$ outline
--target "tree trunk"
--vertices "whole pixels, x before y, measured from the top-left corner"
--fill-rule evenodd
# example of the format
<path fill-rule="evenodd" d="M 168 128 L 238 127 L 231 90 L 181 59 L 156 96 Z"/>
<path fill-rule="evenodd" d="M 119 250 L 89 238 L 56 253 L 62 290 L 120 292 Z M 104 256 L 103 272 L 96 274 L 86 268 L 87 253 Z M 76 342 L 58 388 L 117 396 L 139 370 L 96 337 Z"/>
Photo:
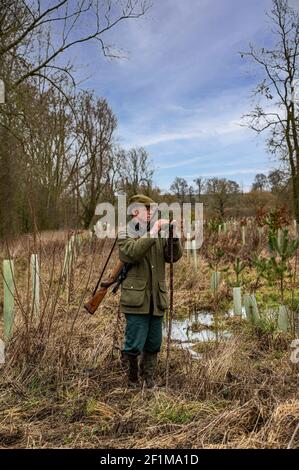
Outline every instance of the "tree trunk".
<path fill-rule="evenodd" d="M 293 196 L 293 202 L 294 216 L 298 224 L 299 224 L 299 170 L 297 170 L 297 171 L 294 175 L 292 172 L 292 178 Z"/>

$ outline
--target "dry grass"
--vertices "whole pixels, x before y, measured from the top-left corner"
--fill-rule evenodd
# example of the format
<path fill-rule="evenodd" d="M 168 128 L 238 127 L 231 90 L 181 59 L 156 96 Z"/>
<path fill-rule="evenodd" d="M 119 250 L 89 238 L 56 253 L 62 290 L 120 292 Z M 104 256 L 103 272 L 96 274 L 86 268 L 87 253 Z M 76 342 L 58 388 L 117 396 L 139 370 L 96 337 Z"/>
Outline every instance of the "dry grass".
<path fill-rule="evenodd" d="M 75 261 L 70 295 L 62 287 L 61 269 L 64 255 L 64 236 L 42 236 L 39 244 L 42 278 L 42 305 L 40 317 L 36 318 L 32 312 L 28 287 L 28 244 L 21 244 L 16 258 L 17 286 L 16 326 L 15 333 L 6 350 L 6 364 L 1 366 L 0 389 L 0 447 L 9 448 L 25 447 L 130 448 L 285 448 L 289 445 L 299 449 L 299 433 L 295 432 L 299 421 L 298 368 L 290 363 L 289 339 L 283 335 L 277 338 L 257 334 L 242 321 L 233 322 L 234 337 L 209 347 L 201 360 L 193 360 L 187 351 L 173 349 L 171 355 L 169 389 L 165 388 L 166 353 L 164 348 L 160 354 L 158 380 L 161 387 L 154 391 L 126 389 L 124 372 L 121 367 L 119 356 L 123 332 L 123 319 L 118 316 L 118 296 L 109 295 L 96 314 L 90 317 L 81 307 L 95 283 L 111 242 L 96 241 L 94 245 L 86 238 Z M 175 268 L 176 281 L 175 310 L 179 316 L 195 308 L 211 308 L 216 306 L 209 292 L 209 278 L 206 261 L 200 258 L 198 274 L 184 258 Z M 225 302 L 230 298 L 224 285 L 218 300 Z"/>

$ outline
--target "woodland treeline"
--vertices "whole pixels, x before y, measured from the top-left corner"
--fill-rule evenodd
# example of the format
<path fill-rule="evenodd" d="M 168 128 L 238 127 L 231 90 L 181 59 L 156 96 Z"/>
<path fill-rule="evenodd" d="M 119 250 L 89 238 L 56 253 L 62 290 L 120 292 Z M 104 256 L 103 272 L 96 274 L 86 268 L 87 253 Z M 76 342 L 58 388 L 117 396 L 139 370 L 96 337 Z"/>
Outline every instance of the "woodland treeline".
<path fill-rule="evenodd" d="M 278 169 L 256 176 L 250 192 L 244 193 L 238 183 L 224 178 L 205 179 L 196 174 L 191 185 L 183 178 L 177 177 L 168 189 L 154 187 L 154 167 L 150 156 L 144 148 L 123 149 L 116 140 L 117 117 L 105 97 L 96 96 L 93 91 L 79 89 L 73 64 L 68 60 L 67 51 L 72 48 L 83 47 L 85 42 L 94 41 L 98 43 L 100 54 L 117 58 L 119 53 L 115 47 L 108 47 L 102 38 L 121 21 L 136 20 L 146 14 L 149 5 L 146 0 L 121 2 L 88 0 L 44 2 L 39 0 L 0 0 L 0 78 L 5 82 L 6 102 L 0 106 L 0 237 L 3 238 L 37 229 L 44 230 L 69 227 L 88 228 L 95 222 L 95 206 L 102 201 L 114 202 L 119 191 L 129 195 L 142 191 L 159 201 L 204 202 L 206 215 L 220 218 L 253 215 L 260 209 L 281 205 L 286 206 L 299 223 L 299 148 L 298 101 L 295 96 L 295 81 L 298 71 L 299 24 L 298 13 L 291 9 L 286 0 L 274 0 L 270 15 L 273 23 L 273 48 L 269 50 L 252 48 L 241 54 L 241 58 L 252 61 L 259 69 L 259 76 L 264 75 L 254 92 L 258 100 L 251 111 L 243 116 L 243 123 L 258 133 L 267 133 L 267 149 L 279 162 Z M 77 26 L 86 20 L 86 14 L 89 22 L 88 32 L 84 36 L 84 30 Z M 271 112 L 267 111 L 270 102 Z"/>
<path fill-rule="evenodd" d="M 40 0 L 0 0 L 0 77 L 5 83 L 6 101 L 0 107 L 0 236 L 5 237 L 22 232 L 27 232 L 36 227 L 40 230 L 74 226 L 88 227 L 94 214 L 96 204 L 103 200 L 113 201 L 116 191 L 136 191 L 138 186 L 149 186 L 152 173 L 147 164 L 148 156 L 143 149 L 131 149 L 126 151 L 117 145 L 114 138 L 117 125 L 117 119 L 105 98 L 96 96 L 92 91 L 81 90 L 77 83 L 73 64 L 68 60 L 67 51 L 79 47 L 84 47 L 84 43 L 91 41 L 98 43 L 100 55 L 112 57 L 118 55 L 117 49 L 107 46 L 103 38 L 121 22 L 135 20 L 146 14 L 149 5 L 147 0 L 117 2 L 113 0 L 63 0 L 51 2 Z M 84 23 L 88 28 L 81 28 Z"/>

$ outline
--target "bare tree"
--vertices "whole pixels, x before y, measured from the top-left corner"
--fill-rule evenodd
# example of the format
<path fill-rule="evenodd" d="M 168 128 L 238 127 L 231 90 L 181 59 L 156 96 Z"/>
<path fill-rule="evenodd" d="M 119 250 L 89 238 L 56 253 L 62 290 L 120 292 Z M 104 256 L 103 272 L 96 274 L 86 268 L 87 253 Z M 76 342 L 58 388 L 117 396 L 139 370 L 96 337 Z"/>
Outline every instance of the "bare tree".
<path fill-rule="evenodd" d="M 41 0 L 1 0 L 0 27 L 0 63 L 10 62 L 12 69 L 17 68 L 18 73 L 14 73 L 14 80 L 7 83 L 7 88 L 12 88 L 19 85 L 30 77 L 46 77 L 55 87 L 55 82 L 50 74 L 59 71 L 71 76 L 72 67 L 70 63 L 60 65 L 57 59 L 66 51 L 75 46 L 81 45 L 89 41 L 94 41 L 98 43 L 103 54 L 112 57 L 119 56 L 119 53 L 105 42 L 106 33 L 125 20 L 138 18 L 144 15 L 150 7 L 148 0 L 126 0 L 122 2 L 115 0 L 59 0 L 48 2 Z"/>
<path fill-rule="evenodd" d="M 43 0 L 0 0 L 0 76 L 6 84 L 6 105 L 0 107 L 0 179 L 1 183 L 0 236 L 15 229 L 23 231 L 31 230 L 30 207 L 34 198 L 36 216 L 41 229 L 61 226 L 62 214 L 76 206 L 77 215 L 82 215 L 86 226 L 94 212 L 95 200 L 98 196 L 107 198 L 115 184 L 116 169 L 112 156 L 112 133 L 116 123 L 114 116 L 104 100 L 92 105 L 92 123 L 80 113 L 84 110 L 83 99 L 79 99 L 80 108 L 76 105 L 75 76 L 72 62 L 68 58 L 67 51 L 91 41 L 99 46 L 99 53 L 111 57 L 119 57 L 121 53 L 113 46 L 108 45 L 109 32 L 125 21 L 143 16 L 150 7 L 150 0 Z M 103 115 L 109 116 L 106 123 Z"/>
<path fill-rule="evenodd" d="M 140 147 L 141 148 L 133 148 L 128 151 L 122 150 L 119 151 L 119 157 L 121 162 L 119 175 L 120 177 L 119 189 L 125 192 L 127 196 L 131 196 L 139 192 L 142 192 L 149 195 L 152 188 L 152 179 L 154 171 L 148 154 L 144 148 Z"/>
<path fill-rule="evenodd" d="M 299 34 L 299 14 L 290 7 L 287 0 L 273 0 L 273 6 L 269 16 L 273 24 L 273 37 L 274 43 L 271 49 L 262 48 L 258 50 L 251 45 L 249 51 L 240 53 L 242 57 L 247 57 L 260 67 L 265 77 L 256 87 L 255 96 L 260 100 L 252 111 L 244 117 L 248 126 L 258 133 L 268 132 L 267 144 L 269 151 L 276 155 L 286 163 L 291 175 L 294 213 L 297 221 L 299 222 L 299 136 L 298 103 L 295 96 L 298 85 Z"/>
<path fill-rule="evenodd" d="M 290 181 L 290 177 L 288 173 L 282 170 L 277 169 L 270 172 L 269 171 L 268 179 L 271 192 L 276 193 L 280 193 L 288 188 Z"/>
<path fill-rule="evenodd" d="M 191 184 L 188 189 L 189 202 L 192 203 L 194 200 L 194 196 L 195 192 L 193 187 Z"/>
<path fill-rule="evenodd" d="M 252 191 L 258 191 L 263 192 L 261 191 L 266 191 L 268 186 L 268 177 L 262 173 L 260 173 L 256 175 L 254 181 L 252 185 Z"/>
<path fill-rule="evenodd" d="M 193 180 L 197 188 L 197 192 L 198 200 L 200 200 L 201 196 L 203 193 L 205 186 L 205 182 L 203 178 L 202 177 L 198 177 Z"/>
<path fill-rule="evenodd" d="M 13 100 L 8 102 L 1 116 L 1 124 L 5 131 L 10 133 L 18 144 L 14 146 L 14 164 L 19 170 L 26 181 L 30 180 L 31 190 L 38 194 L 40 228 L 58 228 L 61 221 L 59 214 L 63 208 L 61 199 L 71 182 L 81 156 L 75 145 L 77 135 L 73 132 L 75 115 L 69 105 L 73 97 L 66 98 L 54 88 L 48 88 L 43 92 L 38 93 L 36 87 L 33 83 L 26 83 L 14 90 Z M 19 179 L 14 183 L 19 190 L 21 185 Z"/>
<path fill-rule="evenodd" d="M 117 121 L 106 100 L 101 98 L 94 99 L 91 93 L 87 92 L 83 92 L 78 100 L 78 115 L 79 117 L 76 129 L 76 137 L 79 145 L 82 149 L 81 169 L 79 177 L 76 181 L 77 193 L 83 208 L 83 216 L 84 226 L 87 228 L 92 221 L 97 203 L 104 199 L 110 180 L 110 172 L 112 168 L 113 154 L 113 133 L 117 125 Z"/>
<path fill-rule="evenodd" d="M 235 196 L 240 193 L 240 189 L 239 184 L 234 181 L 228 180 L 224 178 L 212 178 L 207 180 L 206 185 L 206 193 L 209 197 L 209 200 L 211 204 L 213 209 L 217 212 L 219 216 L 223 219 L 225 215 L 225 209 Z"/>
<path fill-rule="evenodd" d="M 187 197 L 189 191 L 189 187 L 187 182 L 184 178 L 178 177 L 176 177 L 170 187 L 170 191 L 174 193 L 178 200 L 182 203 L 186 202 L 186 195 Z"/>

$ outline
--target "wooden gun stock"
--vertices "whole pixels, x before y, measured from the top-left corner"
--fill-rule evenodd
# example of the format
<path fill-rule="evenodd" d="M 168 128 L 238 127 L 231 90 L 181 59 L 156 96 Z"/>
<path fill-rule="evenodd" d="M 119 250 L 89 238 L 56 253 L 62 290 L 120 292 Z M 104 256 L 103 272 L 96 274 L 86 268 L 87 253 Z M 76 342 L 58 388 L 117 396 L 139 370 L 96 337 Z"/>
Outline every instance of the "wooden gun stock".
<path fill-rule="evenodd" d="M 106 287 L 101 287 L 91 299 L 85 304 L 84 303 L 84 307 L 90 314 L 94 314 L 100 304 L 105 296 L 108 290 L 108 288 Z"/>
<path fill-rule="evenodd" d="M 100 304 L 104 298 L 107 292 L 109 287 L 115 282 L 116 282 L 118 276 L 124 265 L 124 263 L 120 261 L 119 260 L 113 271 L 109 277 L 106 280 L 101 283 L 100 288 L 99 290 L 95 292 L 91 299 L 86 303 L 85 302 L 84 307 L 90 314 L 94 314 Z"/>

